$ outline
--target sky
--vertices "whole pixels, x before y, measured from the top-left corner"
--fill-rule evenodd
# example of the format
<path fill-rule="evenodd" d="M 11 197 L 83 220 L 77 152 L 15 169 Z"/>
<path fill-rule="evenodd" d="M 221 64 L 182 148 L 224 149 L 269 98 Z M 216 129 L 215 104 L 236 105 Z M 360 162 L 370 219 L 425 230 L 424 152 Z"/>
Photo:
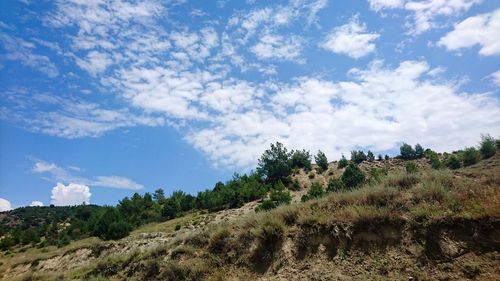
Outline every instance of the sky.
<path fill-rule="evenodd" d="M 0 0 L 0 211 L 25 206 L 92 204 L 114 205 L 123 197 L 163 188 L 168 195 L 177 188 L 193 194 L 231 178 L 234 173 L 245 173 L 254 169 L 261 154 L 272 142 L 280 141 L 289 149 L 323 150 L 331 161 L 355 149 L 371 150 L 377 153 L 395 155 L 403 142 L 422 145 L 437 151 L 450 151 L 478 144 L 481 134 L 500 136 L 500 1 L 478 0 L 363 0 L 354 1 L 302 0 L 279 1 L 85 0 L 49 1 Z"/>

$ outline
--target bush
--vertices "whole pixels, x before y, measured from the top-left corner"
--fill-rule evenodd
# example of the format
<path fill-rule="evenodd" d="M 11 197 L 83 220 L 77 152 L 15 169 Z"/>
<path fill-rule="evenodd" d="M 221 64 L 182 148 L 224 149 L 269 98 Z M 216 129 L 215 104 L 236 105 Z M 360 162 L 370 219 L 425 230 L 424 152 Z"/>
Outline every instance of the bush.
<path fill-rule="evenodd" d="M 446 166 L 451 169 L 459 169 L 461 167 L 461 163 L 455 155 L 451 155 L 446 161 Z"/>
<path fill-rule="evenodd" d="M 463 154 L 463 163 L 465 167 L 473 165 L 480 161 L 481 157 L 481 155 L 479 151 L 475 148 L 473 147 L 469 147 L 471 148 L 466 148 Z"/>
<path fill-rule="evenodd" d="M 382 177 L 387 175 L 388 173 L 388 169 L 386 168 L 372 168 L 370 171 L 370 179 L 376 182 L 380 182 L 382 179 Z"/>
<path fill-rule="evenodd" d="M 364 174 L 363 173 L 357 166 L 351 163 L 347 167 L 343 174 L 342 173 L 341 179 L 344 185 L 348 188 L 353 188 L 359 185 L 364 182 L 365 178 Z"/>
<path fill-rule="evenodd" d="M 315 178 L 315 173 L 311 171 L 308 175 L 308 178 L 311 179 Z"/>
<path fill-rule="evenodd" d="M 278 206 L 271 200 L 263 200 L 261 204 L 260 205 L 256 207 L 255 211 L 258 212 L 264 211 L 268 211 L 276 208 Z"/>
<path fill-rule="evenodd" d="M 274 189 L 271 191 L 270 198 L 276 205 L 289 204 L 290 204 L 291 200 L 291 195 L 289 191 L 284 189 Z"/>
<path fill-rule="evenodd" d="M 495 139 L 489 135 L 481 135 L 480 151 L 483 158 L 484 159 L 486 159 L 491 157 L 495 155 L 496 151 L 496 148 Z"/>
<path fill-rule="evenodd" d="M 330 178 L 328 183 L 327 190 L 327 191 L 332 192 L 336 192 L 340 191 L 344 189 L 344 186 L 342 182 L 339 178 Z"/>
<path fill-rule="evenodd" d="M 181 225 L 179 224 L 178 223 L 175 227 L 175 231 L 177 231 L 181 229 Z"/>
<path fill-rule="evenodd" d="M 315 157 L 315 161 L 318 166 L 319 166 L 321 172 L 326 171 L 328 168 L 328 161 L 326 156 L 322 151 L 318 151 L 318 153 Z"/>
<path fill-rule="evenodd" d="M 384 157 L 385 160 L 389 160 L 391 158 L 386 154 Z"/>
<path fill-rule="evenodd" d="M 432 168 L 435 169 L 442 169 L 444 166 L 444 164 L 440 161 L 437 153 L 433 152 L 431 153 L 429 153 L 429 160 Z"/>
<path fill-rule="evenodd" d="M 124 221 L 118 221 L 110 224 L 107 232 L 104 236 L 105 239 L 119 239 L 124 237 L 128 235 L 132 229 L 131 225 Z"/>
<path fill-rule="evenodd" d="M 303 151 L 298 150 L 294 152 L 293 153 L 291 157 L 291 162 L 292 168 L 296 168 L 303 169 L 309 172 L 312 168 L 311 161 L 311 156 L 309 152 L 310 151 L 302 150 Z"/>
<path fill-rule="evenodd" d="M 348 161 L 342 153 L 342 156 L 340 160 L 338 162 L 338 168 L 341 169 L 347 167 L 347 166 L 349 163 Z"/>
<path fill-rule="evenodd" d="M 405 165 L 406 172 L 410 174 L 415 173 L 418 171 L 416 164 L 413 162 L 407 162 Z"/>
<path fill-rule="evenodd" d="M 295 179 L 291 182 L 293 183 L 289 186 L 289 190 L 290 189 L 294 191 L 299 191 L 301 188 L 299 181 L 296 179 Z"/>
<path fill-rule="evenodd" d="M 314 182 L 309 190 L 307 194 L 302 196 L 301 201 L 304 202 L 308 200 L 309 200 L 322 197 L 324 195 L 324 191 L 322 186 L 320 183 L 316 182 Z"/>
<path fill-rule="evenodd" d="M 58 240 L 57 245 L 58 249 L 59 248 L 70 244 L 71 239 L 70 238 L 67 234 L 65 234 Z"/>
<path fill-rule="evenodd" d="M 381 154 L 378 154 L 377 160 L 379 161 L 383 161 L 383 158 Z"/>

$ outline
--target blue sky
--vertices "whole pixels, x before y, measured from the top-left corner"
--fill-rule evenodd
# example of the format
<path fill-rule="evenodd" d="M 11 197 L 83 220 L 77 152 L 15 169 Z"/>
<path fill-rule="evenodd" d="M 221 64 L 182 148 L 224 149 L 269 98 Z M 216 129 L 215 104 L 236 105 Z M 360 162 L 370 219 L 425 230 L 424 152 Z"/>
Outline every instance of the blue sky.
<path fill-rule="evenodd" d="M 395 154 L 401 142 L 418 143 L 439 151 L 448 151 L 477 144 L 481 133 L 500 135 L 500 2 L 482 0 L 371 0 L 361 1 L 294 0 L 288 1 L 130 1 L 122 0 L 22 1 L 7 0 L 0 2 L 0 211 L 27 205 L 63 205 L 83 203 L 112 204 L 136 192 L 150 192 L 161 186 L 168 194 L 177 188 L 193 193 L 212 186 L 216 181 L 229 179 L 234 172 L 246 172 L 255 167 L 258 158 L 271 142 L 280 141 L 291 149 L 323 150 L 332 161 L 353 149 L 370 149 L 378 153 Z"/>

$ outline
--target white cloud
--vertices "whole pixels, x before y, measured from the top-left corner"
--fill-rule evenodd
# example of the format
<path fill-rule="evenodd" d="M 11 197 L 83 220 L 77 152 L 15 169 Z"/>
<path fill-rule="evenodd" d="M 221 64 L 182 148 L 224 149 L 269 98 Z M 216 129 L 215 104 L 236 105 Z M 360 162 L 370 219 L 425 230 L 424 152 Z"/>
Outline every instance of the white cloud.
<path fill-rule="evenodd" d="M 438 45 L 446 47 L 449 51 L 456 51 L 465 48 L 469 48 L 476 45 L 480 46 L 479 54 L 485 56 L 500 55 L 500 8 L 495 11 L 490 13 L 482 14 L 470 17 L 455 25 L 454 30 L 448 33 L 438 41 Z"/>
<path fill-rule="evenodd" d="M 355 16 L 350 19 L 349 23 L 339 27 L 334 28 L 331 32 L 321 44 L 323 48 L 334 53 L 345 54 L 353 58 L 357 59 L 375 51 L 376 45 L 372 42 L 380 36 L 378 33 L 373 33 L 367 32 L 365 24 L 359 23 L 358 17 Z"/>
<path fill-rule="evenodd" d="M 12 206 L 10 202 L 8 200 L 1 198 L 0 199 L 0 212 L 2 212 L 12 210 Z"/>
<path fill-rule="evenodd" d="M 337 158 L 353 149 L 362 147 L 377 151 L 384 151 L 397 148 L 403 142 L 418 143 L 439 151 L 448 151 L 476 144 L 481 133 L 499 134 L 500 130 L 500 106 L 496 97 L 486 94 L 468 94 L 459 92 L 456 85 L 450 82 L 436 82 L 434 75 L 439 75 L 424 61 L 405 61 L 395 68 L 384 67 L 381 61 L 376 61 L 367 69 L 353 69 L 349 72 L 350 80 L 337 82 L 313 77 L 303 77 L 290 84 L 275 84 L 266 88 L 266 96 L 269 100 L 270 107 L 258 103 L 244 112 L 236 114 L 229 113 L 218 117 L 207 128 L 193 132 L 186 137 L 187 141 L 206 154 L 218 165 L 228 167 L 254 167 L 260 154 L 268 147 L 270 142 L 280 141 L 290 148 L 304 148 L 314 151 L 320 149 L 333 159 Z"/>
<path fill-rule="evenodd" d="M 106 53 L 104 53 L 96 51 L 92 51 L 87 54 L 87 57 L 84 59 L 76 58 L 76 62 L 80 67 L 88 72 L 92 75 L 94 76 L 105 71 L 108 66 L 112 64 L 112 61 Z"/>
<path fill-rule="evenodd" d="M 90 203 L 91 194 L 88 186 L 81 184 L 69 183 L 67 186 L 61 183 L 57 183 L 57 185 L 52 189 L 51 196 L 51 204 L 58 206 L 62 206 L 88 204 Z"/>
<path fill-rule="evenodd" d="M 369 4 L 371 9 L 378 12 L 379 11 L 384 9 L 388 9 L 399 8 L 403 6 L 404 1 L 402 0 L 368 0 Z"/>
<path fill-rule="evenodd" d="M 90 184 L 96 186 L 100 186 L 114 188 L 123 189 L 138 190 L 143 189 L 144 186 L 141 184 L 139 184 L 130 179 L 124 177 L 114 176 L 98 176 L 96 181 L 91 182 Z"/>
<path fill-rule="evenodd" d="M 258 43 L 251 48 L 251 50 L 259 59 L 264 60 L 272 59 L 283 60 L 298 61 L 301 55 L 303 40 L 300 36 L 289 36 L 285 37 L 280 35 L 272 34 L 265 34 L 260 38 Z"/>
<path fill-rule="evenodd" d="M 368 0 L 371 9 L 378 12 L 383 10 L 396 9 L 400 8 L 412 13 L 411 20 L 405 22 L 410 34 L 414 35 L 418 35 L 433 28 L 441 27 L 438 20 L 439 18 L 457 16 L 469 10 L 473 5 L 481 3 L 483 0 L 454 0 L 450 1 L 442 0 L 425 0 L 421 1 L 401 0 Z"/>
<path fill-rule="evenodd" d="M 35 44 L 32 43 L 19 38 L 10 36 L 6 34 L 0 33 L 0 41 L 3 46 L 5 50 L 5 54 L 0 56 L 5 58 L 8 60 L 13 60 L 20 61 L 24 65 L 35 69 L 43 73 L 51 78 L 57 77 L 59 74 L 58 70 L 54 63 L 46 56 L 35 54 L 34 51 L 36 48 Z"/>
<path fill-rule="evenodd" d="M 109 176 L 98 176 L 93 179 L 80 176 L 75 174 L 74 172 L 81 172 L 80 168 L 71 166 L 67 168 L 60 167 L 53 163 L 49 163 L 42 160 L 37 160 L 33 166 L 32 171 L 39 174 L 46 174 L 50 175 L 49 180 L 57 182 L 71 182 L 91 186 L 95 186 L 113 188 L 135 190 L 139 190 L 144 188 L 144 186 L 128 178 L 113 175 Z"/>
<path fill-rule="evenodd" d="M 31 202 L 30 206 L 35 207 L 40 207 L 44 206 L 43 202 L 39 201 L 32 201 L 32 204 Z"/>
<path fill-rule="evenodd" d="M 495 72 L 490 75 L 491 79 L 491 80 L 495 85 L 500 87 L 500 70 L 499 70 Z"/>

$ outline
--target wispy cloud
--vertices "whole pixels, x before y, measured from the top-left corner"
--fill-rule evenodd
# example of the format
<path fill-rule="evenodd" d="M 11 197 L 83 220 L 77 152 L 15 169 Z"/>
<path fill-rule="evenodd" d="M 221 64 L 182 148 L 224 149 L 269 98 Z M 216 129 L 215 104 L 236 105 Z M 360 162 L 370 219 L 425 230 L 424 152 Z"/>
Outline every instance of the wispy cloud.
<path fill-rule="evenodd" d="M 74 167 L 70 167 L 64 168 L 52 163 L 41 160 L 36 160 L 31 170 L 35 173 L 50 176 L 46 179 L 55 182 L 71 183 L 90 186 L 104 187 L 120 189 L 139 190 L 144 188 L 144 186 L 128 178 L 113 175 L 111 176 L 98 176 L 94 178 L 88 178 L 75 174 L 81 170 Z"/>

